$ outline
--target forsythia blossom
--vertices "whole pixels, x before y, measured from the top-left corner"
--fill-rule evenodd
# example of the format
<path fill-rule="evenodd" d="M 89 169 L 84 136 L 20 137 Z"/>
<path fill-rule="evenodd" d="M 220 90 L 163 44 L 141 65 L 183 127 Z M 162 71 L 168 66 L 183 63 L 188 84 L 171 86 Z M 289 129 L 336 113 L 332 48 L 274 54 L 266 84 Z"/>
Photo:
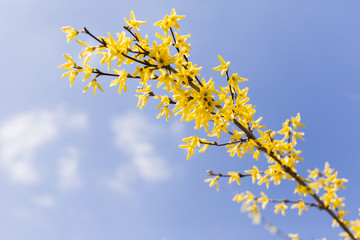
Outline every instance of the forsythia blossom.
<path fill-rule="evenodd" d="M 66 26 L 68 27 L 62 27 L 62 29 L 66 34 L 67 32 L 67 42 L 68 42 L 74 38 L 75 36 L 79 34 L 79 32 L 70 26 Z"/>
<path fill-rule="evenodd" d="M 135 30 L 138 31 L 140 30 L 139 27 L 141 25 L 147 22 L 145 21 L 137 21 L 136 19 L 133 11 L 131 11 L 131 19 L 129 20 L 125 18 L 124 19 L 125 21 L 128 25 L 129 26 Z"/>
<path fill-rule="evenodd" d="M 326 162 L 323 170 L 309 170 L 307 178 L 301 176 L 297 169 L 297 164 L 305 160 L 301 156 L 301 151 L 297 149 L 297 141 L 304 140 L 304 133 L 298 130 L 305 127 L 299 114 L 284 121 L 280 130 L 267 129 L 261 122 L 263 117 L 255 117 L 256 110 L 248 96 L 249 89 L 242 86 L 248 79 L 241 77 L 236 73 L 229 73 L 230 61 L 226 61 L 218 54 L 220 65 L 213 68 L 212 71 L 220 71 L 220 76 L 204 78 L 201 73 L 203 68 L 190 60 L 191 45 L 188 41 L 190 34 L 183 35 L 179 32 L 180 28 L 178 21 L 186 17 L 176 13 L 174 8 L 171 13 L 153 25 L 160 27 L 163 32 L 155 34 L 155 40 L 149 40 L 150 36 L 139 34 L 140 26 L 147 22 L 137 20 L 132 10 L 130 19 L 125 18 L 125 30 L 119 33 L 96 37 L 86 29 L 78 31 L 69 26 L 61 28 L 67 35 L 67 43 L 81 33 L 89 36 L 96 45 L 92 45 L 78 39 L 75 41 L 85 49 L 79 55 L 84 59 L 79 66 L 69 54 L 64 55 L 65 63 L 58 67 L 67 70 L 61 77 L 69 77 L 71 87 L 80 74 L 85 82 L 92 76 L 92 80 L 84 88 L 83 93 L 92 87 L 95 95 L 97 89 L 103 90 L 99 82 L 111 77 L 110 87 L 116 86 L 119 94 L 128 90 L 127 85 L 129 81 L 138 83 L 137 95 L 138 101 L 137 107 L 141 109 L 146 106 L 149 98 L 157 102 L 158 118 L 163 116 L 168 120 L 175 115 L 179 115 L 180 121 L 193 122 L 195 129 L 203 129 L 208 138 L 201 138 L 196 135 L 182 139 L 184 143 L 178 147 L 186 149 L 188 159 L 197 152 L 203 152 L 210 146 L 225 147 L 230 157 L 242 158 L 249 154 L 256 160 L 265 158 L 261 168 L 254 164 L 250 170 L 242 169 L 241 163 L 235 171 L 228 171 L 228 174 L 214 174 L 210 171 L 212 177 L 205 180 L 211 187 L 215 185 L 218 192 L 221 179 L 227 176 L 229 184 L 236 182 L 239 186 L 244 177 L 251 177 L 252 183 L 263 184 L 268 188 L 273 184 L 278 185 L 285 180 L 296 181 L 294 191 L 300 199 L 294 200 L 273 200 L 262 192 L 259 198 L 249 191 L 234 196 L 233 200 L 243 204 L 241 209 L 252 214 L 259 221 L 259 211 L 266 208 L 269 204 L 275 203 L 274 212 L 285 215 L 288 208 L 287 204 L 291 204 L 291 209 L 297 209 L 299 216 L 311 206 L 326 210 L 334 220 L 333 226 L 340 226 L 345 232 L 340 234 L 346 239 L 360 237 L 360 220 L 347 221 L 343 218 L 349 213 L 345 209 L 344 198 L 338 195 L 338 189 L 344 189 L 347 179 L 338 177 L 338 172 Z M 90 63 L 100 55 L 100 67 L 95 67 Z M 289 238 L 299 240 L 298 234 L 288 234 Z M 314 202 L 302 201 L 306 197 L 313 197 Z M 272 228 L 275 233 L 278 228 Z M 104 72 L 103 68 L 111 72 Z M 126 67 L 131 64 L 135 67 Z"/>
<path fill-rule="evenodd" d="M 213 71 L 221 71 L 221 75 L 223 75 L 228 71 L 230 63 L 230 61 L 226 62 L 224 60 L 219 54 L 218 57 L 221 63 L 222 64 L 218 66 L 214 68 L 213 67 Z"/>

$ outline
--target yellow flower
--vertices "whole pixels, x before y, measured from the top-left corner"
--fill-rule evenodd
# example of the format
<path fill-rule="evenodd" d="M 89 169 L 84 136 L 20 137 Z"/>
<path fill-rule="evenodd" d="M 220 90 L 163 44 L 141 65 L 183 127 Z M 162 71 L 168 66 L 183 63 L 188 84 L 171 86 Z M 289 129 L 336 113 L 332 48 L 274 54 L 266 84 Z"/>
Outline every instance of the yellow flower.
<path fill-rule="evenodd" d="M 136 19 L 133 11 L 131 11 L 131 20 L 129 20 L 125 18 L 124 19 L 125 21 L 128 25 L 129 26 L 135 30 L 138 31 L 140 30 L 139 27 L 141 25 L 147 22 L 145 21 L 137 21 Z"/>
<path fill-rule="evenodd" d="M 243 193 L 239 194 L 236 194 L 233 198 L 232 200 L 235 201 L 239 202 L 239 203 L 246 199 L 246 195 Z"/>
<path fill-rule="evenodd" d="M 182 19 L 186 17 L 184 16 L 182 16 L 176 15 L 176 12 L 174 8 L 173 8 L 170 17 L 169 15 L 170 22 L 170 26 L 173 27 L 177 28 L 179 30 L 180 28 L 177 22 L 177 21 Z"/>
<path fill-rule="evenodd" d="M 200 74 L 198 72 L 203 68 L 201 67 L 197 67 L 197 65 L 192 63 L 193 62 L 189 62 L 188 61 L 187 66 L 184 72 L 185 72 L 185 74 L 193 79 L 195 79 L 196 76 L 200 76 Z"/>
<path fill-rule="evenodd" d="M 268 190 L 269 186 L 269 176 L 267 175 L 263 176 L 260 176 L 260 180 L 258 181 L 258 185 L 263 185 L 261 184 L 266 183 L 266 187 Z"/>
<path fill-rule="evenodd" d="M 64 77 L 69 76 L 70 83 L 70 87 L 72 87 L 73 84 L 77 75 L 79 72 L 78 70 L 74 71 L 75 70 L 71 70 L 68 72 L 63 74 L 61 77 Z"/>
<path fill-rule="evenodd" d="M 228 173 L 230 176 L 229 180 L 229 184 L 230 184 L 235 181 L 238 183 L 239 186 L 241 182 L 240 181 L 240 177 L 238 172 L 228 172 Z"/>
<path fill-rule="evenodd" d="M 139 98 L 138 102 L 137 107 L 140 107 L 141 110 L 146 104 L 149 96 L 147 95 L 134 95 Z"/>
<path fill-rule="evenodd" d="M 168 96 L 164 95 L 165 96 L 154 96 L 154 98 L 157 98 L 162 100 L 156 108 L 157 109 L 163 106 L 163 107 L 160 112 L 157 116 L 157 119 L 161 117 L 161 116 L 165 114 L 167 122 L 169 118 L 169 115 L 173 116 L 173 113 L 168 109 L 170 102 L 170 98 Z"/>
<path fill-rule="evenodd" d="M 299 209 L 298 214 L 299 216 L 302 215 L 302 211 L 304 210 L 308 210 L 308 209 L 305 204 L 301 199 L 298 203 L 292 205 L 291 208 L 292 209 L 297 208 Z"/>
<path fill-rule="evenodd" d="M 309 174 L 308 177 L 313 179 L 314 180 L 319 176 L 320 172 L 318 168 L 315 168 L 313 171 L 309 170 L 307 170 Z"/>
<path fill-rule="evenodd" d="M 239 74 L 236 73 L 232 75 L 229 79 L 228 83 L 236 92 L 240 92 L 241 91 L 238 85 L 238 83 L 244 81 L 248 81 L 248 79 L 243 78 L 237 75 Z"/>
<path fill-rule="evenodd" d="M 68 26 L 60 28 L 66 33 L 67 33 L 67 42 L 68 42 L 74 38 L 75 36 L 79 34 L 79 32 L 70 26 Z"/>
<path fill-rule="evenodd" d="M 201 153 L 205 151 L 210 145 L 208 144 L 204 144 L 203 146 L 199 151 L 199 153 Z"/>
<path fill-rule="evenodd" d="M 180 29 L 179 25 L 178 25 L 177 21 L 182 19 L 186 17 L 185 16 L 181 16 L 177 15 L 176 14 L 175 8 L 174 10 L 173 8 L 170 16 L 166 15 L 164 19 L 159 21 L 154 24 L 154 26 L 159 26 L 163 29 L 166 34 L 171 27 L 176 27 L 174 28 Z"/>
<path fill-rule="evenodd" d="M 75 62 L 74 61 L 70 55 L 69 54 L 65 55 L 65 54 L 63 55 L 67 62 L 66 63 L 59 66 L 58 69 L 63 68 L 67 69 L 68 70 L 72 70 L 72 68 L 76 66 Z"/>
<path fill-rule="evenodd" d="M 84 88 L 83 93 L 86 91 L 87 91 L 88 88 L 92 86 L 94 91 L 94 96 L 96 93 L 96 88 L 99 88 L 103 93 L 103 90 L 101 86 L 100 87 L 99 83 L 97 83 L 96 78 L 94 79 Z"/>
<path fill-rule="evenodd" d="M 261 175 L 257 167 L 255 166 L 253 166 L 253 170 L 246 170 L 245 172 L 252 175 L 252 182 L 255 183 L 255 180 L 260 179 Z"/>
<path fill-rule="evenodd" d="M 292 117 L 292 123 L 294 127 L 295 131 L 299 125 L 301 127 L 304 128 L 306 127 L 301 123 L 300 122 L 301 116 L 300 118 L 300 114 L 299 112 L 295 118 Z"/>
<path fill-rule="evenodd" d="M 256 198 L 250 191 L 246 191 L 245 198 L 246 200 L 244 204 L 247 205 L 248 205 L 253 202 Z"/>
<path fill-rule="evenodd" d="M 123 88 L 125 93 L 127 89 L 126 85 L 127 73 L 125 70 L 121 71 L 122 70 L 113 69 L 119 76 L 118 78 L 114 80 L 110 83 L 110 87 L 114 86 L 119 85 L 118 93 L 120 94 Z"/>
<path fill-rule="evenodd" d="M 258 214 L 259 210 L 259 208 L 256 204 L 254 201 L 252 205 L 247 207 L 246 210 L 246 211 L 251 212 L 254 214 Z"/>
<path fill-rule="evenodd" d="M 168 48 L 164 48 L 159 51 L 156 52 L 155 57 L 156 60 L 159 68 L 163 67 L 164 66 L 169 65 L 175 62 L 175 58 L 171 56 L 170 52 Z"/>
<path fill-rule="evenodd" d="M 67 62 L 58 67 L 58 69 L 60 68 L 64 68 L 69 71 L 63 74 L 62 74 L 61 78 L 68 76 L 69 76 L 70 83 L 70 87 L 72 86 L 78 73 L 80 72 L 80 69 L 74 70 L 73 68 L 77 67 L 77 66 L 72 58 L 69 54 L 66 55 L 64 55 L 65 58 Z"/>
<path fill-rule="evenodd" d="M 84 77 L 83 81 L 85 81 L 90 77 L 93 72 L 94 69 L 89 66 L 88 64 L 89 58 L 90 60 L 90 55 L 88 55 L 88 56 L 85 60 L 85 61 L 81 63 L 85 68 L 80 69 L 79 71 L 85 73 L 85 77 Z"/>
<path fill-rule="evenodd" d="M 165 46 L 169 47 L 171 45 L 172 41 L 172 36 L 170 35 L 166 36 L 168 35 L 163 36 L 158 33 L 154 34 L 161 40 L 164 45 Z"/>
<path fill-rule="evenodd" d="M 105 42 L 106 48 L 104 49 L 100 48 L 100 50 L 104 50 L 106 49 L 109 51 L 105 52 L 98 52 L 96 53 L 104 56 L 100 62 L 102 64 L 108 63 L 108 70 L 110 70 L 112 60 L 116 59 L 117 61 L 117 65 L 119 66 L 124 62 L 126 58 L 124 55 L 128 53 L 129 49 L 131 49 L 131 45 L 132 41 L 131 39 L 125 36 L 126 35 L 124 31 L 120 32 L 122 33 L 117 33 L 116 35 L 118 39 L 117 42 L 114 38 L 109 32 L 108 34 L 109 38 L 105 37 L 101 37 L 101 40 Z M 129 63 L 134 60 L 129 59 L 128 58 L 127 63 Z"/>
<path fill-rule="evenodd" d="M 148 68 L 142 67 L 136 67 L 136 69 L 134 73 L 131 75 L 134 77 L 138 76 L 139 74 L 141 81 L 140 83 L 143 85 L 147 85 L 147 81 L 151 78 L 152 74 L 152 70 Z"/>
<path fill-rule="evenodd" d="M 262 197 L 258 199 L 257 198 L 257 202 L 262 202 L 262 209 L 265 209 L 267 204 L 269 203 L 269 200 L 267 196 L 262 192 L 261 193 Z"/>
<path fill-rule="evenodd" d="M 87 48 L 80 54 L 80 58 L 81 58 L 90 54 L 97 48 L 95 47 L 90 47 L 86 44 L 80 40 L 76 39 L 77 42 L 83 46 Z"/>
<path fill-rule="evenodd" d="M 144 88 L 139 88 L 141 89 L 136 90 L 136 92 L 143 93 L 143 95 L 134 95 L 139 98 L 138 102 L 137 107 L 140 107 L 141 110 L 146 104 L 149 96 L 149 94 L 151 91 L 151 85 L 149 85 L 145 83 L 145 84 Z"/>
<path fill-rule="evenodd" d="M 300 237 L 299 239 L 298 234 L 290 234 L 292 233 L 288 234 L 288 237 L 292 240 L 300 240 Z"/>
<path fill-rule="evenodd" d="M 304 141 L 304 138 L 302 136 L 305 134 L 302 132 L 294 132 L 293 130 L 292 134 L 293 133 L 292 137 L 292 141 L 296 144 L 297 143 L 296 138 L 299 138 Z"/>
<path fill-rule="evenodd" d="M 168 106 L 164 106 L 161 110 L 159 114 L 158 114 L 156 118 L 158 119 L 159 118 L 165 114 L 166 118 L 166 121 L 168 121 L 170 115 L 173 116 L 173 114 L 168 108 Z"/>
<path fill-rule="evenodd" d="M 284 217 L 285 215 L 285 210 L 288 208 L 284 202 L 283 203 L 277 204 L 275 206 L 274 214 L 275 212 L 276 214 L 280 212 L 281 210 L 281 213 Z"/>
<path fill-rule="evenodd" d="M 230 61 L 226 62 L 223 59 L 219 54 L 218 57 L 221 63 L 222 64 L 212 69 L 214 71 L 221 71 L 221 75 L 224 75 L 228 70 L 230 63 Z"/>
<path fill-rule="evenodd" d="M 171 81 L 173 80 L 173 76 L 170 76 L 167 71 L 166 71 L 162 69 L 158 69 L 158 71 L 162 74 L 155 80 L 159 82 L 158 83 L 156 87 L 159 88 L 164 82 L 165 86 L 164 89 L 166 89 L 169 93 L 171 90 Z"/>
<path fill-rule="evenodd" d="M 176 42 L 175 47 L 182 49 L 183 48 L 187 49 L 191 49 L 190 45 L 185 42 L 187 38 L 191 37 L 191 35 L 190 34 L 182 36 L 180 35 L 176 32 L 175 33 Z"/>
<path fill-rule="evenodd" d="M 206 182 L 210 182 L 209 186 L 211 187 L 216 184 L 216 190 L 219 191 L 219 187 L 218 182 L 219 176 L 217 176 L 213 178 L 209 178 L 203 181 Z"/>
<path fill-rule="evenodd" d="M 191 136 L 193 137 L 188 137 L 183 139 L 183 141 L 187 144 L 185 145 L 181 145 L 178 147 L 187 149 L 188 153 L 187 158 L 188 161 L 190 158 L 190 156 L 194 154 L 194 151 L 196 146 L 201 147 L 200 140 L 197 136 Z"/>

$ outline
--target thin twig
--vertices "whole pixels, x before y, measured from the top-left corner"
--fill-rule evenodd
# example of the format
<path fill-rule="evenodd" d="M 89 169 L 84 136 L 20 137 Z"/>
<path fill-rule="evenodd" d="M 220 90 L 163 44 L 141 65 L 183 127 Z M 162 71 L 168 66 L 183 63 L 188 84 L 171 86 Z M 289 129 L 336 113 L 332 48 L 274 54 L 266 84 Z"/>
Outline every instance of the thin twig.
<path fill-rule="evenodd" d="M 100 39 L 96 37 L 88 31 L 86 27 L 84 27 L 84 32 L 89 35 L 94 39 L 100 43 L 105 47 L 106 46 L 106 42 L 102 39 L 101 41 Z"/>
<path fill-rule="evenodd" d="M 175 46 L 177 41 L 172 29 L 171 27 L 170 29 L 172 36 L 174 44 Z M 197 77 L 196 75 L 195 78 L 200 85 L 201 87 L 202 85 L 202 84 L 198 78 Z M 184 55 L 183 55 L 186 62 L 189 62 L 188 58 Z M 177 47 L 175 47 L 178 53 L 180 52 L 180 49 Z M 187 68 L 187 66 L 183 66 L 185 67 L 186 70 Z"/>
<path fill-rule="evenodd" d="M 241 140 L 235 141 L 224 143 L 218 143 L 214 141 L 213 142 L 203 141 L 200 140 L 200 143 L 211 145 L 218 146 L 224 146 L 233 144 L 242 143 L 247 141 L 247 139 L 243 138 L 239 139 Z"/>
<path fill-rule="evenodd" d="M 234 124 L 238 127 L 251 139 L 257 144 L 258 149 L 262 151 L 271 157 L 276 163 L 280 165 L 283 171 L 287 173 L 297 181 L 300 185 L 305 187 L 310 190 L 309 193 L 315 200 L 320 206 L 323 209 L 334 219 L 349 236 L 351 239 L 355 240 L 354 236 L 348 228 L 336 215 L 328 206 L 325 206 L 324 202 L 315 194 L 300 176 L 296 173 L 289 167 L 288 166 L 283 164 L 280 159 L 276 157 L 272 150 L 268 154 L 268 152 L 266 148 L 262 146 L 262 145 L 254 135 L 238 121 L 235 119 L 233 119 Z"/>

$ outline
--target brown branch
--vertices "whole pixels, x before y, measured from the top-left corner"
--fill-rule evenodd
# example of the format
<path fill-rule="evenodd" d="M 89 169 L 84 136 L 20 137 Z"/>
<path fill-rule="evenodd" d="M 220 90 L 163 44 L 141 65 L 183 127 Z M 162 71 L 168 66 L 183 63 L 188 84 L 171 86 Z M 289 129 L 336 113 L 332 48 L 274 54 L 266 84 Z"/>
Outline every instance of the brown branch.
<path fill-rule="evenodd" d="M 269 199 L 269 202 L 278 203 L 286 203 L 284 204 L 291 203 L 295 203 L 304 202 L 304 204 L 310 207 L 315 207 L 319 209 L 324 209 L 323 207 L 318 204 L 315 203 L 305 202 L 302 200 L 295 200 L 281 199 L 283 200 L 279 199 Z M 256 201 L 259 198 L 255 198 Z"/>
<path fill-rule="evenodd" d="M 139 41 L 139 40 L 137 36 L 131 31 L 131 27 L 127 26 L 123 26 L 123 28 L 129 32 L 135 39 L 138 43 Z"/>
<path fill-rule="evenodd" d="M 300 185 L 305 187 L 309 190 L 310 194 L 315 200 L 319 205 L 319 206 L 327 212 L 341 227 L 350 237 L 350 238 L 354 240 L 356 239 L 349 229 L 348 228 L 336 215 L 328 206 L 325 206 L 324 202 L 315 194 L 300 176 L 296 173 L 289 167 L 288 166 L 283 164 L 280 159 L 276 157 L 272 150 L 269 154 L 266 148 L 262 146 L 262 145 L 254 135 L 238 121 L 235 119 L 233 119 L 233 123 L 238 127 L 251 139 L 258 145 L 258 149 L 269 155 L 276 163 L 280 165 L 283 171 L 288 174 L 296 180 Z"/>
<path fill-rule="evenodd" d="M 212 170 L 208 170 L 207 172 L 208 176 L 212 176 L 227 177 L 231 177 L 231 175 L 219 173 L 213 173 Z M 239 172 L 236 174 L 238 174 L 240 178 L 252 176 L 252 174 L 243 174 Z M 258 173 L 263 174 L 266 172 L 263 171 Z"/>
<path fill-rule="evenodd" d="M 175 45 L 177 41 L 172 29 L 171 27 L 170 29 L 172 36 L 174 44 Z M 198 78 L 197 77 L 196 75 L 195 78 L 200 85 L 201 87 L 202 85 L 202 84 Z M 183 55 L 186 62 L 189 62 L 188 58 L 184 55 Z M 178 53 L 180 52 L 180 49 L 177 47 L 175 47 Z M 183 66 L 186 70 L 187 68 L 188 67 L 183 65 Z"/>
<path fill-rule="evenodd" d="M 248 139 L 252 139 L 257 145 L 257 148 L 265 153 L 277 163 L 281 167 L 284 172 L 288 174 L 299 184 L 309 190 L 310 194 L 315 200 L 319 204 L 315 204 L 319 208 L 324 209 L 341 227 L 349 236 L 351 239 L 355 240 L 354 236 L 348 228 L 336 215 L 328 206 L 325 206 L 324 202 L 320 199 L 318 195 L 314 193 L 302 178 L 288 166 L 282 163 L 280 159 L 276 156 L 272 150 L 269 153 L 267 150 L 258 140 L 254 135 L 252 131 L 243 126 L 238 120 L 234 119 L 231 121 L 247 135 Z M 149 67 L 157 67 L 159 66 L 151 64 L 146 61 L 141 61 L 122 53 L 122 55 L 134 61 L 145 65 Z M 106 46 L 106 43 L 103 39 L 101 40 L 92 34 L 84 27 L 84 32 L 100 43 L 104 46 Z M 193 82 L 189 80 L 189 85 L 198 92 L 200 91 L 200 88 L 193 83 Z M 166 69 L 170 69 L 171 72 L 176 73 L 178 72 L 169 65 L 163 67 Z M 107 73 L 97 72 L 97 74 L 111 76 L 118 76 L 118 75 Z M 124 27 L 127 30 L 134 36 L 137 41 L 139 41 L 136 35 L 131 32 L 131 30 Z M 171 28 L 170 28 L 172 36 L 175 43 L 176 40 L 173 32 Z M 223 108 L 219 105 L 215 106 L 220 110 Z M 195 75 L 196 79 L 201 86 L 201 83 Z M 188 61 L 187 57 L 184 56 L 186 61 Z M 232 91 L 231 92 L 232 98 L 234 99 Z M 216 175 L 219 176 L 227 176 L 225 175 Z M 181 51 L 176 47 L 177 51 Z M 249 176 L 247 175 L 240 175 L 243 176 Z M 228 73 L 227 78 L 229 79 Z M 143 48 L 142 50 L 146 52 Z"/>
<path fill-rule="evenodd" d="M 177 102 L 168 96 L 167 96 L 169 99 L 169 104 L 176 104 Z M 148 96 L 155 97 L 160 95 L 158 95 L 154 94 L 153 90 L 152 92 L 151 90 L 148 94 Z"/>
<path fill-rule="evenodd" d="M 289 167 L 288 166 L 283 164 L 280 159 L 279 160 L 271 150 L 269 154 L 266 148 L 262 146 L 262 145 L 250 130 L 243 126 L 238 120 L 234 119 L 233 118 L 233 123 L 246 134 L 248 138 L 253 140 L 257 145 L 257 148 L 261 151 L 268 155 L 278 164 L 279 164 L 284 172 L 287 173 L 302 186 L 303 186 L 310 190 L 310 194 L 321 207 L 323 209 L 333 218 L 350 237 L 351 239 L 356 240 L 354 236 L 348 228 L 336 215 L 329 207 L 325 206 L 324 202 L 321 200 L 319 196 L 312 191 L 302 178 Z M 192 87 L 198 92 L 200 91 L 200 88 L 195 85 L 191 82 L 188 83 Z M 220 110 L 222 109 L 222 105 L 216 105 L 216 107 Z"/>
<path fill-rule="evenodd" d="M 234 105 L 236 101 L 236 98 L 232 88 L 229 84 L 229 83 L 228 84 L 232 98 Z M 227 70 L 226 73 L 227 83 L 228 81 L 229 82 L 230 77 L 229 76 L 229 72 L 228 74 L 229 70 Z"/>
<path fill-rule="evenodd" d="M 101 40 L 93 35 L 93 34 L 88 31 L 86 27 L 84 27 L 83 32 L 87 34 L 97 41 L 102 44 L 102 46 L 106 47 L 107 44 L 106 43 L 103 39 Z"/>
<path fill-rule="evenodd" d="M 205 141 L 207 142 L 203 141 L 200 140 L 200 143 L 211 145 L 218 146 L 223 146 L 239 143 L 243 143 L 247 141 L 247 139 L 243 138 L 239 139 L 241 140 L 225 143 L 218 143 L 215 141 L 211 142 Z"/>
<path fill-rule="evenodd" d="M 280 203 L 298 203 L 302 201 L 304 202 L 305 205 L 307 205 L 311 207 L 316 207 L 320 209 L 325 209 L 324 207 L 318 204 L 307 202 L 305 202 L 302 200 L 298 200 L 278 199 L 269 199 L 269 202 Z M 209 176 L 214 176 L 223 177 L 227 178 L 232 176 L 228 174 L 217 173 L 213 173 L 212 170 L 208 170 L 207 172 Z M 239 177 L 241 178 L 245 177 L 252 176 L 252 174 L 243 174 L 239 172 L 238 173 Z M 260 174 L 264 174 L 265 172 L 266 171 L 261 171 Z M 256 200 L 260 198 L 256 197 L 254 199 Z"/>
<path fill-rule="evenodd" d="M 147 66 L 148 67 L 154 67 L 158 68 L 158 65 L 154 65 L 149 63 L 150 62 L 144 61 L 139 60 L 127 55 L 128 54 L 121 53 L 123 56 L 128 58 L 134 61 Z"/>

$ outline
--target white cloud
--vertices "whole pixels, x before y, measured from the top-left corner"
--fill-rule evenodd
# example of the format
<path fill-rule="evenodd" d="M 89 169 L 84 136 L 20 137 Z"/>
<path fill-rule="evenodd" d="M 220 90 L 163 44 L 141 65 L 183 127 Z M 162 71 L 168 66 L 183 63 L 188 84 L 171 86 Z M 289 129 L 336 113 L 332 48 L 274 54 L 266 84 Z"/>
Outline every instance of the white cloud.
<path fill-rule="evenodd" d="M 76 188 L 80 186 L 81 186 L 81 182 L 78 171 L 78 167 L 79 157 L 80 153 L 78 149 L 74 147 L 67 147 L 65 156 L 59 159 L 58 166 L 58 171 L 59 183 L 60 187 L 68 189 L 71 188 Z"/>
<path fill-rule="evenodd" d="M 183 136 L 185 131 L 185 123 L 183 122 L 177 121 L 173 121 L 171 124 L 170 129 L 171 133 L 176 136 Z"/>
<path fill-rule="evenodd" d="M 133 162 L 141 177 L 146 180 L 153 181 L 160 181 L 166 179 L 170 177 L 170 170 L 166 164 L 166 163 L 163 158 L 154 154 L 146 155 L 144 153 L 144 155 L 136 153 L 133 157 Z"/>
<path fill-rule="evenodd" d="M 25 220 L 30 218 L 31 216 L 30 211 L 28 209 L 24 208 L 15 208 L 17 209 L 13 209 L 12 213 L 12 217 L 18 220 Z"/>
<path fill-rule="evenodd" d="M 130 161 L 122 165 L 118 170 L 115 178 L 110 181 L 110 186 L 122 192 L 126 192 L 126 187 L 137 180 L 135 179 L 140 179 L 153 182 L 158 182 L 170 178 L 171 171 L 163 157 L 157 153 L 156 149 L 153 143 L 153 140 L 161 129 L 156 125 L 148 120 L 144 115 L 136 112 L 132 112 L 116 118 L 112 121 L 112 127 L 116 135 L 115 138 L 115 146 L 130 156 Z M 131 172 L 131 178 L 129 175 Z"/>
<path fill-rule="evenodd" d="M 55 206 L 56 202 L 54 198 L 55 197 L 53 197 L 49 195 L 42 195 L 40 196 L 36 196 L 32 198 L 32 202 L 36 205 L 42 207 L 51 207 Z"/>
<path fill-rule="evenodd" d="M 118 192 L 124 193 L 128 193 L 129 191 L 129 185 L 134 183 L 135 182 L 137 177 L 134 173 L 136 172 L 136 168 L 131 164 L 127 163 L 117 168 L 115 177 L 108 181 L 109 187 Z"/>
<path fill-rule="evenodd" d="M 40 110 L 38 109 L 19 114 L 4 121 L 0 126 L 0 168 L 1 172 L 7 175 L 8 179 L 12 182 L 22 184 L 34 184 L 38 182 L 40 178 L 34 163 L 36 155 L 39 149 L 48 143 L 57 139 L 62 131 L 68 129 L 72 130 L 85 128 L 87 125 L 87 116 L 83 113 L 68 114 L 63 108 L 61 108 L 54 111 Z"/>

